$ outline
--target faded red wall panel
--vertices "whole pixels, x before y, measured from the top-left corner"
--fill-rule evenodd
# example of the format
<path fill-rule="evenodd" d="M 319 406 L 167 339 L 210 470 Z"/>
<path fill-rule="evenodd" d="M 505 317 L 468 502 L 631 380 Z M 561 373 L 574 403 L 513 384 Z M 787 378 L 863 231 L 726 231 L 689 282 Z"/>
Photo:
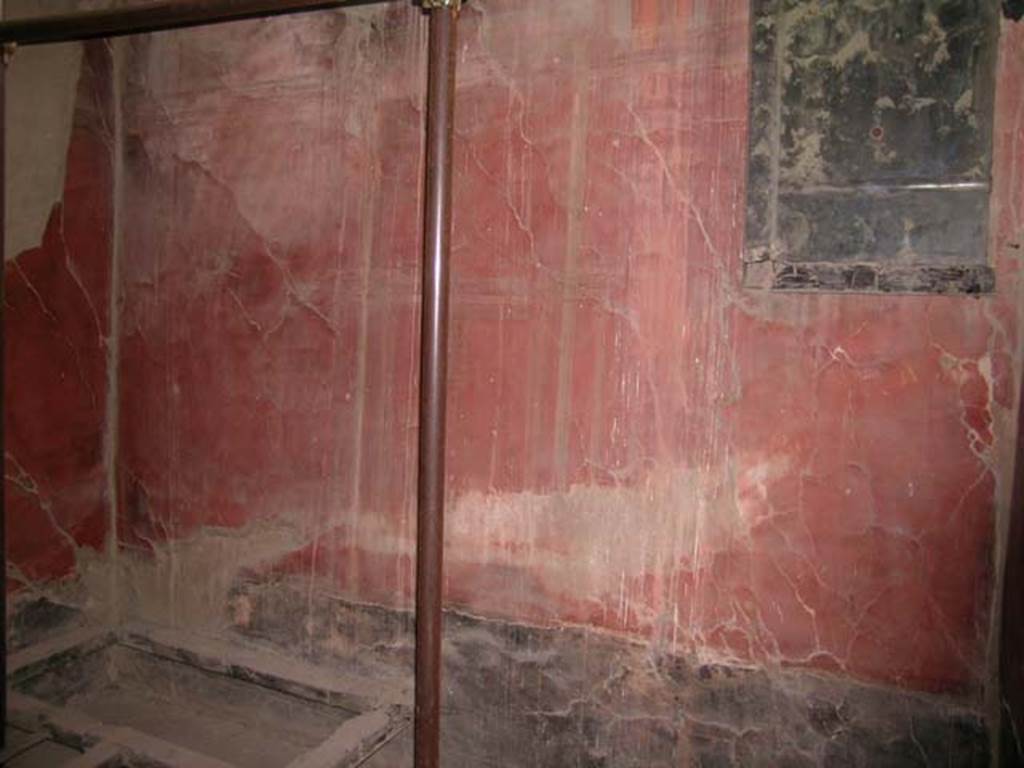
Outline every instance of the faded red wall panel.
<path fill-rule="evenodd" d="M 375 14 L 318 14 L 135 40 L 129 67 L 139 75 L 127 86 L 126 233 L 121 388 L 121 540 L 128 555 L 155 550 L 158 569 L 168 542 L 180 544 L 183 583 L 193 568 L 240 572 L 281 561 L 281 568 L 319 573 L 335 583 L 390 601 L 409 587 L 410 576 L 380 565 L 382 556 L 356 544 L 366 538 L 387 542 L 406 526 L 407 499 L 414 483 L 411 408 L 414 398 L 420 122 L 418 101 L 407 93 L 408 61 L 391 61 L 392 81 L 375 74 L 404 49 L 399 45 L 417 27 L 417 15 L 394 9 Z M 187 547 L 213 529 L 227 550 L 210 564 L 204 554 L 189 561 Z M 179 591 L 163 602 L 142 591 L 139 606 L 186 600 Z M 178 572 L 157 578 L 157 590 L 171 591 Z"/>
<path fill-rule="evenodd" d="M 67 158 L 63 203 L 54 208 L 40 247 L 15 255 L 5 265 L 5 493 L 7 524 L 8 591 L 73 575 L 79 548 L 103 549 L 108 533 L 104 456 L 111 250 L 112 172 L 108 57 L 104 49 L 90 45 L 84 57 Z"/>
<path fill-rule="evenodd" d="M 449 448 L 448 598 L 476 613 L 544 623 L 578 623 L 639 636 L 713 660 L 812 666 L 927 690 L 976 691 L 985 677 L 992 586 L 992 541 L 1008 440 L 1021 292 L 1015 263 L 997 243 L 1000 294 L 992 299 L 764 295 L 742 291 L 738 283 L 745 203 L 748 23 L 743 0 L 550 4 L 489 0 L 468 5 L 460 23 Z M 409 605 L 414 523 L 418 237 L 424 26 L 417 14 L 398 7 L 292 18 L 162 36 L 137 44 L 127 107 L 130 134 L 121 425 L 124 542 L 187 558 L 215 541 L 225 554 L 213 567 L 224 584 L 274 571 L 362 601 Z M 996 205 L 1021 191 L 1002 175 Z M 1011 88 L 1019 60 L 1009 57 L 1002 88 Z M 997 144 L 1007 153 L 1005 108 Z"/>

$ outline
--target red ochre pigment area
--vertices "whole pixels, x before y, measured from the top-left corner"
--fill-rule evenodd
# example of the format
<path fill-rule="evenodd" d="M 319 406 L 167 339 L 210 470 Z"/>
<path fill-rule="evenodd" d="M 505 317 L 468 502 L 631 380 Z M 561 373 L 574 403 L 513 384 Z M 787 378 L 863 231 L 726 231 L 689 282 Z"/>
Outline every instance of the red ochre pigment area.
<path fill-rule="evenodd" d="M 92 49 L 84 56 L 67 157 L 63 201 L 53 208 L 40 246 L 16 255 L 5 263 L 4 349 L 5 497 L 9 591 L 26 589 L 26 594 L 36 594 L 32 586 L 75 574 L 77 552 L 82 548 L 101 550 L 108 535 L 107 475 L 104 465 L 108 379 L 109 308 L 111 252 L 112 166 L 108 92 L 110 79 L 109 60 L 101 49 Z"/>
<path fill-rule="evenodd" d="M 992 250 L 1000 290 L 994 298 L 770 295 L 740 289 L 745 200 L 748 69 L 747 2 L 527 3 L 492 0 L 462 12 L 456 137 L 446 587 L 449 604 L 482 615 L 546 625 L 579 624 L 640 637 L 712 660 L 811 667 L 921 690 L 977 692 L 987 673 L 995 509 L 1009 452 L 1021 298 L 1019 247 L 1024 211 L 1024 129 L 1020 120 L 1024 32 L 1007 22 L 1000 54 Z M 179 554 L 214 532 L 220 537 L 204 576 L 217 584 L 274 573 L 318 578 L 318 587 L 360 601 L 407 607 L 413 583 L 419 234 L 425 29 L 421 17 L 396 6 L 247 23 L 133 40 L 124 100 L 125 151 L 118 427 L 121 551 L 142 560 L 174 541 Z M 53 499 L 68 497 L 55 518 L 86 543 L 103 539 L 101 459 L 104 367 L 106 208 L 70 195 L 105 184 L 88 131 L 77 129 L 72 145 L 67 198 L 41 249 L 8 266 L 9 378 L 16 390 L 7 412 L 11 451 Z M 72 562 L 36 496 L 8 480 L 14 515 L 36 516 L 12 527 L 14 562 L 41 575 L 65 574 Z M 91 306 L 63 265 L 65 240 L 90 280 Z"/>

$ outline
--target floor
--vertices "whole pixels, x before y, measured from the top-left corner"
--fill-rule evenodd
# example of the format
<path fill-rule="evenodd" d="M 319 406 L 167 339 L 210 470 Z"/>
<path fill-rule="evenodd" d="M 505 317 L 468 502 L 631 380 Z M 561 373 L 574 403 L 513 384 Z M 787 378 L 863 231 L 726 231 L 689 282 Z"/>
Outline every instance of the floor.
<path fill-rule="evenodd" d="M 78 752 L 48 739 L 40 734 L 9 725 L 5 730 L 5 738 L 6 748 L 0 757 L 0 764 L 7 768 L 61 768 L 82 755 Z"/>
<path fill-rule="evenodd" d="M 109 725 L 121 725 L 238 766 L 250 768 L 281 768 L 321 743 L 354 713 L 304 700 L 262 687 L 159 659 L 129 648 L 117 647 L 107 651 L 107 669 L 93 683 L 64 702 L 56 701 Z"/>
<path fill-rule="evenodd" d="M 233 765 L 248 768 L 281 768 L 318 746 L 358 713 L 293 696 L 265 686 L 217 674 L 130 648 L 115 645 L 67 664 L 59 665 L 20 686 L 20 691 L 50 705 L 77 712 L 104 726 L 122 727 Z"/>
<path fill-rule="evenodd" d="M 9 691 L 9 750 L 0 753 L 0 766 L 46 766 L 76 768 L 135 765 L 198 768 L 333 768 L 340 762 L 355 767 L 405 726 L 407 712 L 394 698 L 376 679 L 328 672 L 255 649 L 173 634 L 169 637 L 89 631 L 60 639 L 44 649 L 30 649 L 14 663 L 13 683 Z"/>
<path fill-rule="evenodd" d="M 90 753 L 86 755 L 48 739 L 44 734 L 36 733 L 13 726 L 8 726 L 5 731 L 7 748 L 0 756 L 0 765 L 4 768 L 83 768 L 103 764 L 104 757 L 99 757 L 94 761 Z M 408 730 L 389 743 L 365 762 L 360 764 L 364 768 L 412 768 L 412 731 Z M 255 755 L 255 762 L 239 765 L 265 765 L 277 768 L 288 765 L 288 759 L 281 760 L 279 752 L 273 751 L 261 756 Z"/>
<path fill-rule="evenodd" d="M 395 738 L 369 759 L 361 768 L 411 768 L 413 764 L 413 733 L 411 727 Z"/>

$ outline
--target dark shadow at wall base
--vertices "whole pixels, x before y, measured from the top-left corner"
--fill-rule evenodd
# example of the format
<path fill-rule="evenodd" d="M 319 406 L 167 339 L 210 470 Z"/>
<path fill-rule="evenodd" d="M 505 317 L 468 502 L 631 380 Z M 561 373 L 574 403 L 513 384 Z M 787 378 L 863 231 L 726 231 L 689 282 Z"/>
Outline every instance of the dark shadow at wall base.
<path fill-rule="evenodd" d="M 74 627 L 82 624 L 83 620 L 79 609 L 57 603 L 42 597 L 19 602 L 14 607 L 7 621 L 8 643 L 11 652 L 15 652 L 43 641 L 57 634 L 68 631 Z"/>
<path fill-rule="evenodd" d="M 1010 709 L 1004 699 L 1003 706 L 1000 740 L 1000 768 L 1024 768 L 1024 745 L 1021 741 L 1023 734 L 1019 734 L 1016 730 Z"/>
<path fill-rule="evenodd" d="M 639 643 L 575 627 L 543 628 L 445 613 L 442 760 L 445 768 L 576 766 L 615 768 L 718 766 L 729 768 L 844 766 L 935 766 L 980 767 L 990 765 L 990 742 L 984 716 L 962 700 L 855 682 L 846 678 L 798 669 L 755 669 L 705 663 Z M 301 585 L 273 581 L 242 586 L 235 596 L 250 608 L 237 632 L 291 653 L 301 653 L 323 669 L 352 663 L 371 668 L 395 667 L 411 676 L 412 620 L 408 613 L 357 605 L 323 596 L 306 601 Z M 376 768 L 411 767 L 411 744 L 399 739 L 366 765 Z"/>

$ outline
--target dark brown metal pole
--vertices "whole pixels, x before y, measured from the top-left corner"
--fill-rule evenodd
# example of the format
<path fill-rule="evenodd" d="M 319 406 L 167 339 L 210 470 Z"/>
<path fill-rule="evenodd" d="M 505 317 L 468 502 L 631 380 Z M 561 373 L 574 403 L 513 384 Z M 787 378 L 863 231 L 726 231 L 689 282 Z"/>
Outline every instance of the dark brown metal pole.
<path fill-rule="evenodd" d="M 422 274 L 417 545 L 415 695 L 415 768 L 437 768 L 440 763 L 440 725 L 445 462 L 446 392 L 452 152 L 455 72 L 455 43 L 459 2 L 423 2 L 429 13 L 429 51 L 427 109 L 423 270 Z"/>
<path fill-rule="evenodd" d="M 163 0 L 140 6 L 117 9 L 32 17 L 0 23 L 0 43 L 16 43 L 20 45 L 31 45 L 127 35 L 240 20 L 244 19 L 370 4 L 388 0 Z"/>
<path fill-rule="evenodd" d="M 4 278 L 6 267 L 5 241 L 6 237 L 6 91 L 7 53 L 0 44 L 0 407 L 0 456 L 5 456 L 5 430 L 6 388 L 4 382 L 5 328 L 5 287 Z M 5 482 L 0 487 L 0 572 L 4 576 L 0 600 L 0 751 L 6 747 L 5 735 L 7 720 L 7 594 L 6 573 L 7 569 L 6 540 L 6 505 Z M 3 12 L 3 4 L 0 0 L 0 19 Z"/>

